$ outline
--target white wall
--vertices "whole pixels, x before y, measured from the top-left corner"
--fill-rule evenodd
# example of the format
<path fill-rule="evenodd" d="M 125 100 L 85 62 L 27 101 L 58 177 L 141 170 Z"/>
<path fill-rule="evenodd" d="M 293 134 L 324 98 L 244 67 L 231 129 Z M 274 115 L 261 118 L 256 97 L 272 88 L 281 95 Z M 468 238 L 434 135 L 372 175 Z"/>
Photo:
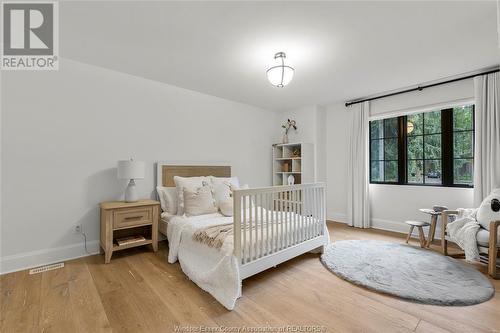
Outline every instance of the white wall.
<path fill-rule="evenodd" d="M 370 184 L 370 196 L 372 219 L 372 225 L 377 228 L 403 232 L 407 232 L 407 228 L 403 221 L 410 219 L 426 219 L 426 216 L 418 212 L 418 208 L 431 207 L 436 204 L 449 206 L 450 208 L 469 207 L 473 206 L 473 190 L 460 188 L 382 185 Z M 347 108 L 342 104 L 327 105 L 327 181 L 328 195 L 327 199 L 328 217 L 336 221 L 346 221 L 347 201 L 346 195 L 347 191 L 347 145 L 351 118 L 350 113 L 355 106 Z M 473 80 L 465 80 L 452 84 L 431 88 L 418 92 L 399 95 L 374 101 L 371 105 L 371 114 L 377 116 L 385 115 L 399 111 L 435 104 L 439 104 L 464 99 L 473 99 Z"/>
<path fill-rule="evenodd" d="M 296 131 L 292 129 L 289 132 L 288 136 L 290 142 L 297 142 L 314 143 L 316 139 L 315 129 L 316 125 L 316 106 L 309 106 L 282 112 L 277 114 L 276 135 L 275 133 L 276 142 L 281 142 L 284 131 L 280 126 L 286 123 L 287 119 L 297 120 L 296 121 L 298 129 Z"/>
<path fill-rule="evenodd" d="M 347 159 L 348 155 L 347 146 L 351 120 L 349 110 L 345 108 L 343 104 L 335 104 L 326 107 L 326 126 L 328 130 L 326 132 L 326 166 L 327 188 L 327 217 L 333 220 L 342 222 L 346 222 L 347 202 Z"/>
<path fill-rule="evenodd" d="M 327 177 L 326 166 L 327 157 L 326 153 L 327 147 L 327 126 L 326 122 L 327 118 L 326 113 L 326 109 L 322 106 L 316 106 L 316 133 L 315 142 L 316 164 L 316 177 L 317 181 L 326 182 Z"/>
<path fill-rule="evenodd" d="M 271 146 L 275 132 L 275 113 L 254 107 L 218 98 L 86 64 L 63 59 L 58 72 L 2 72 L 2 207 L 2 272 L 84 255 L 82 236 L 73 233 L 75 224 L 82 224 L 88 240 L 90 252 L 98 251 L 99 227 L 98 202 L 121 199 L 127 181 L 117 180 L 115 167 L 117 160 L 133 157 L 146 162 L 146 179 L 136 181 L 141 197 L 154 197 L 155 178 L 154 162 L 159 160 L 186 161 L 229 161 L 233 167 L 233 173 L 252 186 L 268 186 L 271 182 Z"/>
<path fill-rule="evenodd" d="M 398 111 L 403 111 L 403 112 L 417 108 L 423 108 L 430 105 L 452 102 L 465 99 L 473 99 L 474 95 L 473 79 L 469 79 L 448 84 L 425 89 L 423 91 L 397 95 L 388 98 L 384 98 L 372 101 L 370 107 L 370 114 L 373 116 L 389 116 L 393 113 L 398 113 Z"/>
<path fill-rule="evenodd" d="M 296 121 L 298 129 L 295 132 L 293 129 L 288 132 L 289 142 L 301 142 L 314 144 L 315 164 L 315 181 L 326 182 L 326 111 L 324 107 L 315 105 L 286 111 L 277 114 L 275 137 L 275 142 L 281 142 L 284 131 L 280 126 L 286 123 L 287 119 L 292 119 Z"/>

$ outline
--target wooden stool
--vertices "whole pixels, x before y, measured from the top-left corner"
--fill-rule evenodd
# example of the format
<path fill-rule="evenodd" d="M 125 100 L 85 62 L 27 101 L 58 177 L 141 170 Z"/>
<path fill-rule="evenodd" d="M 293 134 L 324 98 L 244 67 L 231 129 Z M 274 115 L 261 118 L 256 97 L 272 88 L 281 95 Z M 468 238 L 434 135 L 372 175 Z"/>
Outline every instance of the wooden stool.
<path fill-rule="evenodd" d="M 426 227 L 430 225 L 430 223 L 422 221 L 405 221 L 406 224 L 410 225 L 410 229 L 406 239 L 407 244 L 415 227 L 417 227 L 419 232 L 419 235 L 420 245 L 422 248 L 426 247 L 426 241 L 423 229 L 423 227 Z"/>

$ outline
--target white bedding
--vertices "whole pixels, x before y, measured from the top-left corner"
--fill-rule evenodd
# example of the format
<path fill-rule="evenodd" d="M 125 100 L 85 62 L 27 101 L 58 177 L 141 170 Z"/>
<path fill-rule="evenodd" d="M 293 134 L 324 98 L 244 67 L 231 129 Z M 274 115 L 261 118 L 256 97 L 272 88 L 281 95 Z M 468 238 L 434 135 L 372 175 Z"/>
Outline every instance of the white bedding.
<path fill-rule="evenodd" d="M 220 250 L 212 248 L 193 239 L 193 234 L 200 228 L 227 223 L 232 223 L 232 217 L 225 217 L 218 213 L 191 217 L 177 216 L 170 219 L 167 229 L 167 236 L 169 243 L 168 263 L 175 263 L 178 259 L 184 273 L 201 288 L 209 293 L 223 305 L 230 310 L 234 308 L 236 300 L 241 294 L 241 280 L 240 280 L 237 260 L 232 253 L 232 248 L 228 249 L 228 245 L 224 244 Z"/>
<path fill-rule="evenodd" d="M 233 237 L 228 237 L 220 249 L 210 247 L 193 239 L 193 235 L 196 231 L 207 227 L 233 223 L 233 217 L 226 217 L 219 213 L 191 217 L 181 216 L 161 216 L 164 221 L 168 218 L 167 227 L 167 236 L 169 243 L 168 263 L 175 263 L 178 259 L 184 273 L 201 288 L 209 293 L 224 306 L 230 310 L 234 308 L 237 298 L 241 296 L 241 282 L 237 260 L 233 253 Z M 301 229 L 293 223 L 288 223 L 288 233 L 279 230 L 277 234 L 285 236 Z M 271 248 L 275 249 L 276 245 L 270 245 L 266 240 L 264 231 L 264 240 L 260 239 L 259 244 L 262 240 Z M 315 222 L 316 226 L 321 227 L 320 222 Z M 266 209 L 261 210 L 266 217 Z M 288 221 L 294 215 L 289 215 Z"/>
<path fill-rule="evenodd" d="M 166 236 L 167 236 L 167 227 L 170 220 L 172 218 L 176 216 L 178 216 L 166 212 L 162 212 L 161 215 L 158 228 L 160 233 Z"/>

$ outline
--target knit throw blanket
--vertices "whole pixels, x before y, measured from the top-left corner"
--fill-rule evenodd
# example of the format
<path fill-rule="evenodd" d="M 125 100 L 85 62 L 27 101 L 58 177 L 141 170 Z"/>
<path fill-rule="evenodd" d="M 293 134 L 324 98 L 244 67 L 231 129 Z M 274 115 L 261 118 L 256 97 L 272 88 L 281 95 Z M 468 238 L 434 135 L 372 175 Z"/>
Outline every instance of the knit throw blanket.
<path fill-rule="evenodd" d="M 228 237 L 233 237 L 234 234 L 233 223 L 229 224 L 221 224 L 208 227 L 198 230 L 193 235 L 193 239 L 198 242 L 205 244 L 210 247 L 220 249 Z M 289 214 L 284 216 L 283 220 L 277 221 L 275 216 L 275 222 L 266 222 L 270 224 L 267 226 L 258 215 L 252 225 L 242 224 L 241 228 L 246 231 L 247 234 L 255 232 L 260 235 L 263 227 L 268 226 L 266 234 L 270 229 L 268 228 L 274 229 L 276 234 L 283 233 L 283 229 L 280 231 L 279 227 L 288 223 L 290 224 L 291 214 Z"/>
<path fill-rule="evenodd" d="M 478 251 L 476 236 L 480 226 L 476 219 L 476 215 L 477 209 L 458 209 L 459 213 L 456 220 L 450 223 L 448 223 L 446 228 L 448 232 L 450 239 L 462 248 L 465 253 L 466 260 L 471 262 L 479 260 L 479 249 Z"/>
<path fill-rule="evenodd" d="M 212 226 L 196 231 L 193 235 L 194 240 L 207 245 L 213 248 L 220 249 L 228 237 L 233 237 L 234 233 L 234 229 L 233 224 L 224 224 L 220 225 L 216 225 Z M 258 220 L 251 228 L 248 224 L 247 226 L 242 225 L 242 229 L 245 229 L 247 233 L 255 231 L 260 234 L 260 231 L 255 230 L 261 230 L 262 225 Z M 280 222 L 274 223 L 276 229 L 282 224 L 281 220 Z M 276 230 L 277 234 L 280 231 Z"/>
<path fill-rule="evenodd" d="M 194 240 L 207 245 L 213 248 L 220 249 L 224 243 L 227 237 L 232 237 L 234 233 L 233 232 L 233 224 L 224 224 L 222 225 L 217 225 L 209 227 L 196 231 L 193 235 Z"/>

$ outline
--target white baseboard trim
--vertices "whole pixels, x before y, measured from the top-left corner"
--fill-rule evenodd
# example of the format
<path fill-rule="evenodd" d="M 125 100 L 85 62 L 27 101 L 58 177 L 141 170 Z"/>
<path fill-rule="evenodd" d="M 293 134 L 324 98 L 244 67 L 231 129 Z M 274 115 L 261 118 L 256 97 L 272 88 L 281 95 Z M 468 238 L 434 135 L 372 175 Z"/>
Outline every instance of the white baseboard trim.
<path fill-rule="evenodd" d="M 373 218 L 371 221 L 371 228 L 381 230 L 394 232 L 398 233 L 407 234 L 410 227 L 405 223 L 401 221 L 395 221 L 383 219 Z M 328 212 L 327 219 L 333 221 L 338 222 L 347 223 L 347 218 L 346 214 L 342 213 L 332 212 Z M 435 233 L 435 239 L 440 239 L 441 232 L 440 223 L 438 223 Z M 412 232 L 412 237 L 418 237 L 418 230 L 416 229 Z M 426 239 L 428 234 L 428 228 L 424 228 Z"/>
<path fill-rule="evenodd" d="M 403 222 L 395 221 L 380 219 L 372 219 L 372 228 L 382 230 L 395 232 L 400 233 L 407 234 L 410 228 L 410 226 Z M 435 232 L 435 239 L 440 239 L 441 232 L 440 223 L 438 223 Z M 412 234 L 412 237 L 418 237 L 418 230 L 415 228 Z M 426 240 L 428 235 L 428 227 L 425 227 L 424 230 Z"/>
<path fill-rule="evenodd" d="M 86 254 L 83 242 L 55 248 L 38 250 L 2 257 L 0 260 L 0 274 L 4 274 L 27 269 L 63 261 L 79 258 L 99 253 L 100 243 L 98 240 L 87 242 L 87 250 L 90 252 Z"/>
<path fill-rule="evenodd" d="M 347 223 L 347 215 L 344 213 L 332 212 L 328 212 L 327 215 L 327 220 L 344 223 Z"/>
<path fill-rule="evenodd" d="M 390 220 L 380 219 L 375 218 L 371 220 L 371 227 L 375 229 L 378 229 L 382 230 L 395 232 L 399 233 L 403 233 L 407 234 L 409 229 L 408 225 L 404 223 Z"/>

